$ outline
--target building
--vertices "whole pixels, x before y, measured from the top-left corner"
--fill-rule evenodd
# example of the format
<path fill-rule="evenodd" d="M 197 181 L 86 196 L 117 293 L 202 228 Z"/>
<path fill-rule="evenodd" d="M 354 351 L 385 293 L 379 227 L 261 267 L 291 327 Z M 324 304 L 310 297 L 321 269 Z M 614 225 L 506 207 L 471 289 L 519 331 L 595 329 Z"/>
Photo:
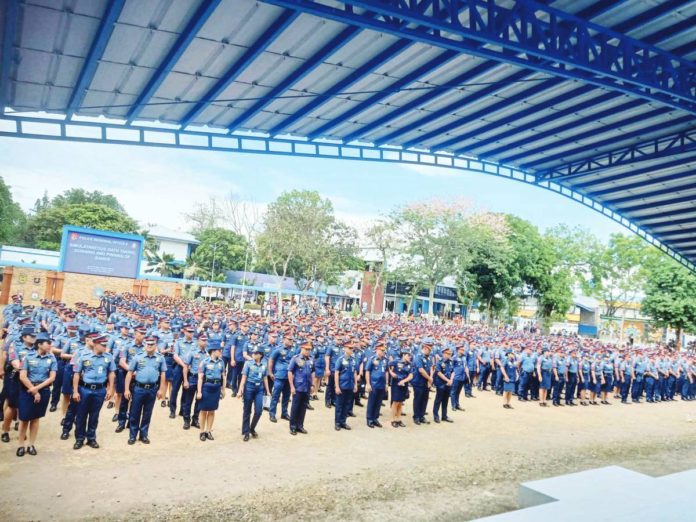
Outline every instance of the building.
<path fill-rule="evenodd" d="M 192 234 L 175 230 L 160 226 L 154 226 L 148 230 L 148 235 L 156 241 L 156 253 L 161 256 L 166 253 L 173 255 L 176 263 L 183 265 L 200 243 Z"/>

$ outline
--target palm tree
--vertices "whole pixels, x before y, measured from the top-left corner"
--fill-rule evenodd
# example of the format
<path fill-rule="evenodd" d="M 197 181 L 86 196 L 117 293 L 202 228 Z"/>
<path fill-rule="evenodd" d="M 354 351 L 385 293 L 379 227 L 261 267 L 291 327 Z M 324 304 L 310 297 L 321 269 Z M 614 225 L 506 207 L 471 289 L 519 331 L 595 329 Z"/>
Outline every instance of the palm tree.
<path fill-rule="evenodd" d="M 182 270 L 172 254 L 166 253 L 159 254 L 155 252 L 146 252 L 145 256 L 147 261 L 148 267 L 145 271 L 147 273 L 151 273 L 155 272 L 159 274 L 163 277 L 171 277 L 177 275 Z"/>
<path fill-rule="evenodd" d="M 183 279 L 197 279 L 201 277 L 205 272 L 204 268 L 197 263 L 192 257 L 189 257 L 183 269 Z"/>

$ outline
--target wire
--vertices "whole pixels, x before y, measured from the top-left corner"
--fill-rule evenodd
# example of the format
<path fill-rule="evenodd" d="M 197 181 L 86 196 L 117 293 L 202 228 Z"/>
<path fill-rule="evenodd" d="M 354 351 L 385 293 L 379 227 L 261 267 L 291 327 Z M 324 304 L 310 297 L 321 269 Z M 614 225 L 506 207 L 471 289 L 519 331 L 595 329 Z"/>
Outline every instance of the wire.
<path fill-rule="evenodd" d="M 148 102 L 137 106 L 141 108 L 164 106 L 186 105 L 211 103 L 218 104 L 227 103 L 250 102 L 265 100 L 269 101 L 298 99 L 325 98 L 344 96 L 367 95 L 382 93 L 391 94 L 424 91 L 436 91 L 460 89 L 464 88 L 505 84 L 509 85 L 521 83 L 537 82 L 553 78 L 550 76 L 538 78 L 514 80 L 510 81 L 482 82 L 453 84 L 433 85 L 395 89 L 365 90 L 357 91 L 343 91 L 335 93 L 302 93 L 290 95 L 281 95 L 269 97 L 264 96 L 239 98 L 203 100 L 177 100 L 158 102 Z M 127 108 L 134 107 L 134 104 L 115 104 L 109 105 L 80 106 L 79 110 L 110 109 Z M 41 110 L 49 112 L 67 112 L 67 106 L 59 108 L 40 108 Z M 14 107 L 32 110 L 37 110 L 37 107 L 21 106 Z"/>

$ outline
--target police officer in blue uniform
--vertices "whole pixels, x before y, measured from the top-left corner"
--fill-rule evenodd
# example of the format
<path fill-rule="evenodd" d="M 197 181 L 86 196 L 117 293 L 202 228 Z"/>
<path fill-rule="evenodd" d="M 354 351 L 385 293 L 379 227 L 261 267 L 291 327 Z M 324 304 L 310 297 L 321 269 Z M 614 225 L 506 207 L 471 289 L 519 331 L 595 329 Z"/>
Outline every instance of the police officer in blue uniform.
<path fill-rule="evenodd" d="M 135 444 L 137 435 L 144 444 L 150 444 L 148 434 L 153 408 L 156 400 L 162 398 L 166 384 L 166 363 L 161 355 L 156 352 L 157 338 L 149 337 L 145 339 L 145 352 L 136 355 L 130 362 L 128 373 L 126 377 L 125 396 L 130 401 L 132 396 L 129 421 L 129 445 Z M 132 395 L 130 389 L 131 381 L 135 382 Z"/>
<path fill-rule="evenodd" d="M 4 384 L 6 406 L 4 412 L 4 418 L 2 428 L 3 433 L 0 439 L 4 442 L 9 442 L 9 428 L 12 421 L 16 416 L 19 403 L 19 399 L 21 388 L 19 377 L 21 366 L 21 362 L 28 353 L 34 351 L 34 344 L 36 340 L 36 333 L 33 326 L 25 326 L 21 331 L 18 339 L 11 341 L 7 348 Z"/>
<path fill-rule="evenodd" d="M 442 358 L 434 364 L 434 381 L 436 392 L 433 409 L 433 419 L 437 424 L 441 421 L 452 423 L 454 421 L 447 416 L 447 408 L 453 382 L 454 365 L 451 357 L 453 352 L 450 347 L 445 347 L 442 351 Z"/>
<path fill-rule="evenodd" d="M 391 387 L 390 392 L 392 403 L 392 419 L 391 423 L 392 427 L 406 427 L 401 419 L 403 404 L 408 397 L 408 385 L 414 377 L 412 369 L 411 359 L 412 355 L 410 349 L 403 347 L 400 351 L 400 359 L 395 359 L 389 363 L 389 372 L 391 380 Z"/>
<path fill-rule="evenodd" d="M 121 351 L 119 359 L 119 364 L 123 372 L 123 396 L 120 403 L 117 420 L 118 424 L 116 430 L 116 434 L 124 431 L 126 424 L 130 417 L 131 399 L 133 396 L 135 381 L 133 380 L 127 381 L 127 377 L 131 364 L 135 357 L 145 352 L 145 343 L 144 341 L 147 330 L 144 326 L 137 326 L 135 330 L 133 342 L 124 346 Z"/>
<path fill-rule="evenodd" d="M 194 397 L 197 397 L 198 376 L 200 366 L 208 356 L 207 345 L 207 334 L 201 333 L 198 337 L 197 342 L 198 346 L 184 355 L 182 361 L 184 364 L 183 374 L 182 413 L 184 421 L 183 429 L 188 430 L 192 426 L 200 429 L 199 419 L 200 403 L 197 398 L 193 410 L 193 416 L 191 413 Z"/>
<path fill-rule="evenodd" d="M 293 399 L 290 417 L 290 434 L 295 436 L 298 432 L 306 435 L 308 433 L 304 426 L 305 417 L 311 393 L 314 391 L 313 380 L 313 360 L 310 354 L 311 353 L 312 343 L 307 340 L 302 343 L 300 348 L 300 353 L 292 357 L 289 363 L 287 370 L 288 381 Z"/>
<path fill-rule="evenodd" d="M 504 382 L 503 393 L 504 391 L 504 402 L 503 407 L 507 409 L 514 409 L 510 403 L 512 394 L 515 391 L 519 375 L 519 362 L 517 362 L 513 349 L 507 349 L 506 356 L 501 369 L 503 374 Z"/>
<path fill-rule="evenodd" d="M 183 396 L 188 388 L 185 383 L 187 382 L 183 377 L 184 368 L 189 365 L 185 361 L 190 352 L 195 351 L 197 342 L 193 339 L 194 327 L 190 325 L 186 325 L 183 329 L 184 337 L 177 340 L 174 345 L 173 358 L 176 364 L 172 369 L 172 381 L 169 404 L 170 410 L 170 418 L 176 418 L 176 411 L 178 395 L 183 384 L 184 389 L 179 410 L 179 415 L 185 417 L 184 412 L 184 400 Z M 185 427 L 184 429 L 190 429 Z"/>
<path fill-rule="evenodd" d="M 375 354 L 368 357 L 365 366 L 366 391 L 368 392 L 368 399 L 366 413 L 367 426 L 371 428 L 383 428 L 379 420 L 382 402 L 386 396 L 388 370 L 387 366 L 388 362 L 385 356 L 386 344 L 384 340 L 379 340 L 375 346 Z"/>
<path fill-rule="evenodd" d="M 219 340 L 207 347 L 209 354 L 198 366 L 197 395 L 197 399 L 200 403 L 200 441 L 213 440 L 212 430 L 215 418 L 215 413 L 218 408 L 220 399 L 224 398 L 225 390 L 223 383 L 226 365 L 222 358 L 222 346 Z"/>
<path fill-rule="evenodd" d="M 422 342 L 421 353 L 415 356 L 413 367 L 414 377 L 411 382 L 414 391 L 413 408 L 413 420 L 415 425 L 425 424 L 429 424 L 425 417 L 429 395 L 429 389 L 433 382 L 433 360 L 431 354 L 431 350 L 433 342 L 430 338 L 425 338 Z"/>
<path fill-rule="evenodd" d="M 99 448 L 96 435 L 100 411 L 105 400 L 110 400 L 113 393 L 116 368 L 113 355 L 106 351 L 107 335 L 99 335 L 93 339 L 94 351 L 86 354 L 76 363 L 73 379 L 73 398 L 76 403 L 76 421 L 74 449 L 79 450 L 87 439 L 87 445 L 93 448 Z"/>
<path fill-rule="evenodd" d="M 264 392 L 269 395 L 268 378 L 268 372 L 266 363 L 262 362 L 263 353 L 260 347 L 255 347 L 252 353 L 252 360 L 246 361 L 241 374 L 240 388 L 237 395 L 238 399 L 243 397 L 243 416 L 242 429 L 243 441 L 248 441 L 250 436 L 257 439 L 258 435 L 255 429 L 261 416 L 263 409 L 263 398 Z M 254 414 L 250 421 L 252 405 L 254 409 Z"/>
<path fill-rule="evenodd" d="M 460 410 L 463 411 L 464 409 L 460 407 L 460 397 L 461 391 L 465 384 L 469 379 L 469 372 L 467 358 L 465 352 L 465 347 L 462 343 L 457 346 L 457 353 L 452 357 L 454 367 L 453 376 L 453 382 L 450 393 L 451 406 L 454 411 Z"/>
<path fill-rule="evenodd" d="M 345 341 L 343 346 L 344 354 L 336 359 L 333 368 L 336 398 L 335 415 L 335 430 L 340 431 L 341 429 L 350 430 L 350 426 L 346 422 L 348 415 L 349 407 L 353 402 L 355 393 L 357 392 L 357 373 L 358 369 L 356 360 L 353 356 L 354 341 L 351 339 Z"/>
<path fill-rule="evenodd" d="M 49 387 L 55 379 L 57 370 L 57 362 L 55 357 L 51 352 L 51 340 L 47 334 L 40 334 L 35 341 L 34 350 L 28 351 L 21 361 L 21 369 L 19 375 L 19 380 L 21 384 L 18 400 L 19 433 L 18 448 L 16 454 L 19 458 L 26 452 L 33 456 L 37 454 L 35 443 L 38 433 L 40 418 L 44 417 L 47 409 L 50 395 Z M 29 445 L 25 447 L 25 443 L 29 432 Z"/>
<path fill-rule="evenodd" d="M 288 333 L 283 338 L 282 346 L 275 348 L 271 354 L 268 366 L 269 375 L 273 382 L 272 393 L 269 409 L 269 417 L 271 422 L 276 423 L 277 421 L 276 415 L 278 403 L 282 395 L 281 410 L 281 418 L 284 420 L 290 420 L 288 409 L 291 393 L 291 387 L 289 383 L 288 368 L 294 354 L 294 350 L 292 344 L 292 339 Z"/>

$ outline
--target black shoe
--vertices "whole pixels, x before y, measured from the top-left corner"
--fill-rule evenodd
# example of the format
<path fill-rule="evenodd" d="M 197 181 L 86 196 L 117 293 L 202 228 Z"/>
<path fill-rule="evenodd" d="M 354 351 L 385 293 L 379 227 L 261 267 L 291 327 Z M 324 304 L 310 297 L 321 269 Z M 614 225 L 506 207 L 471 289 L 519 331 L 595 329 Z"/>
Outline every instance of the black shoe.
<path fill-rule="evenodd" d="M 25 448 L 23 447 L 21 447 L 17 449 L 16 454 L 17 457 L 23 457 L 25 454 Z"/>
<path fill-rule="evenodd" d="M 193 419 L 191 422 L 191 426 L 195 427 L 196 428 L 200 429 L 200 425 L 197 419 Z"/>
<path fill-rule="evenodd" d="M 375 421 L 374 420 L 373 425 L 378 428 L 382 428 L 383 427 L 379 421 Z"/>
<path fill-rule="evenodd" d="M 112 422 L 117 422 L 118 420 L 118 414 L 114 414 L 112 417 Z"/>
<path fill-rule="evenodd" d="M 281 419 L 283 420 L 290 421 L 290 416 L 286 414 L 282 414 L 284 415 L 281 415 Z"/>
<path fill-rule="evenodd" d="M 185 421 L 183 427 L 184 430 L 189 430 L 191 426 L 190 423 Z"/>
<path fill-rule="evenodd" d="M 88 440 L 87 443 L 87 445 L 94 449 L 98 449 L 100 447 L 96 440 Z"/>
<path fill-rule="evenodd" d="M 109 401 L 107 405 L 107 409 L 111 409 L 114 408 L 114 403 L 113 401 Z"/>
<path fill-rule="evenodd" d="M 325 403 L 325 407 L 328 409 L 331 409 L 332 408 L 332 404 L 330 403 Z"/>
<path fill-rule="evenodd" d="M 269 418 L 270 422 L 275 423 L 277 423 L 277 418 L 275 416 L 271 415 L 269 415 Z"/>
<path fill-rule="evenodd" d="M 374 424 L 372 422 L 368 422 L 367 425 L 370 428 L 374 428 Z"/>
<path fill-rule="evenodd" d="M 49 409 L 50 412 L 55 412 L 57 409 L 57 405 L 53 404 L 52 404 Z"/>
<path fill-rule="evenodd" d="M 297 432 L 295 429 L 290 429 L 290 434 L 294 436 L 298 433 Z"/>
<path fill-rule="evenodd" d="M 346 415 L 349 417 L 353 417 L 353 418 L 357 416 L 354 413 L 350 412 Z"/>
<path fill-rule="evenodd" d="M 421 424 L 430 424 L 430 421 L 426 420 L 425 418 L 421 418 L 420 420 Z"/>
<path fill-rule="evenodd" d="M 161 407 L 163 407 L 163 408 L 167 406 L 167 402 L 166 400 L 162 400 L 161 403 Z"/>
<path fill-rule="evenodd" d="M 413 422 L 416 425 L 420 425 L 421 423 L 422 422 L 418 419 L 414 419 Z"/>
<path fill-rule="evenodd" d="M 308 434 L 308 432 L 304 427 L 300 427 L 299 429 L 298 427 L 296 431 L 302 434 Z"/>
<path fill-rule="evenodd" d="M 199 437 L 200 440 L 204 442 L 207 440 L 207 437 L 205 432 L 202 432 Z"/>
<path fill-rule="evenodd" d="M 174 412 L 170 412 L 169 417 L 170 419 L 174 419 L 176 418 L 176 414 Z"/>
<path fill-rule="evenodd" d="M 206 435 L 207 439 L 212 441 L 213 439 L 214 441 L 214 438 L 211 432 L 207 432 Z"/>
<path fill-rule="evenodd" d="M 19 423 L 18 421 L 14 423 L 14 431 L 18 431 L 19 427 Z M 673 398 L 672 400 L 674 400 Z"/>
<path fill-rule="evenodd" d="M 434 419 L 435 424 L 436 423 L 440 423 L 440 419 L 436 417 Z"/>
<path fill-rule="evenodd" d="M 341 425 L 336 424 L 335 426 L 335 430 L 338 431 L 342 430 L 341 429 Z"/>
<path fill-rule="evenodd" d="M 358 401 L 354 403 L 356 407 L 357 406 L 360 407 L 364 407 L 364 404 L 362 402 Z"/>
<path fill-rule="evenodd" d="M 258 438 L 258 435 L 256 431 L 254 430 L 250 430 L 251 437 L 255 439 Z"/>
<path fill-rule="evenodd" d="M 245 434 L 243 438 L 244 443 L 245 442 L 249 441 L 250 437 L 250 435 L 249 434 Z"/>
<path fill-rule="evenodd" d="M 134 445 L 136 441 L 136 439 L 134 438 L 129 438 L 128 440 L 128 444 L 130 445 Z"/>
<path fill-rule="evenodd" d="M 120 433 L 124 431 L 125 430 L 125 426 L 119 424 L 115 430 L 116 433 Z"/>
<path fill-rule="evenodd" d="M 453 423 L 454 421 L 448 417 L 443 417 L 442 421 L 449 423 Z"/>
<path fill-rule="evenodd" d="M 150 442 L 149 438 L 145 437 L 141 437 L 140 441 L 144 444 L 150 444 Z"/>
<path fill-rule="evenodd" d="M 28 453 L 33 456 L 36 456 L 37 454 L 37 452 L 34 446 L 33 445 L 27 448 L 27 453 Z"/>
<path fill-rule="evenodd" d="M 60 422 L 60 425 L 63 426 L 64 426 L 65 422 L 65 418 L 62 418 Z"/>
<path fill-rule="evenodd" d="M 313 405 L 312 407 L 311 404 L 308 403 L 307 406 L 307 410 L 314 410 L 314 409 Z"/>
<path fill-rule="evenodd" d="M 343 424 L 342 423 L 341 428 L 345 430 L 350 430 L 352 429 L 349 425 L 345 424 Z"/>
<path fill-rule="evenodd" d="M 399 422 L 398 420 L 398 423 L 399 427 L 405 427 L 407 426 L 403 423 L 404 422 L 400 420 Z"/>
<path fill-rule="evenodd" d="M 80 440 L 77 440 L 74 444 L 73 448 L 74 450 L 78 450 L 82 448 L 84 444 L 84 442 Z"/>
<path fill-rule="evenodd" d="M 61 440 L 67 440 L 69 437 L 69 432 L 62 432 L 61 436 L 60 437 Z"/>
<path fill-rule="evenodd" d="M 10 438 L 9 433 L 5 432 L 0 436 L 0 440 L 5 443 L 9 443 L 10 442 Z"/>

